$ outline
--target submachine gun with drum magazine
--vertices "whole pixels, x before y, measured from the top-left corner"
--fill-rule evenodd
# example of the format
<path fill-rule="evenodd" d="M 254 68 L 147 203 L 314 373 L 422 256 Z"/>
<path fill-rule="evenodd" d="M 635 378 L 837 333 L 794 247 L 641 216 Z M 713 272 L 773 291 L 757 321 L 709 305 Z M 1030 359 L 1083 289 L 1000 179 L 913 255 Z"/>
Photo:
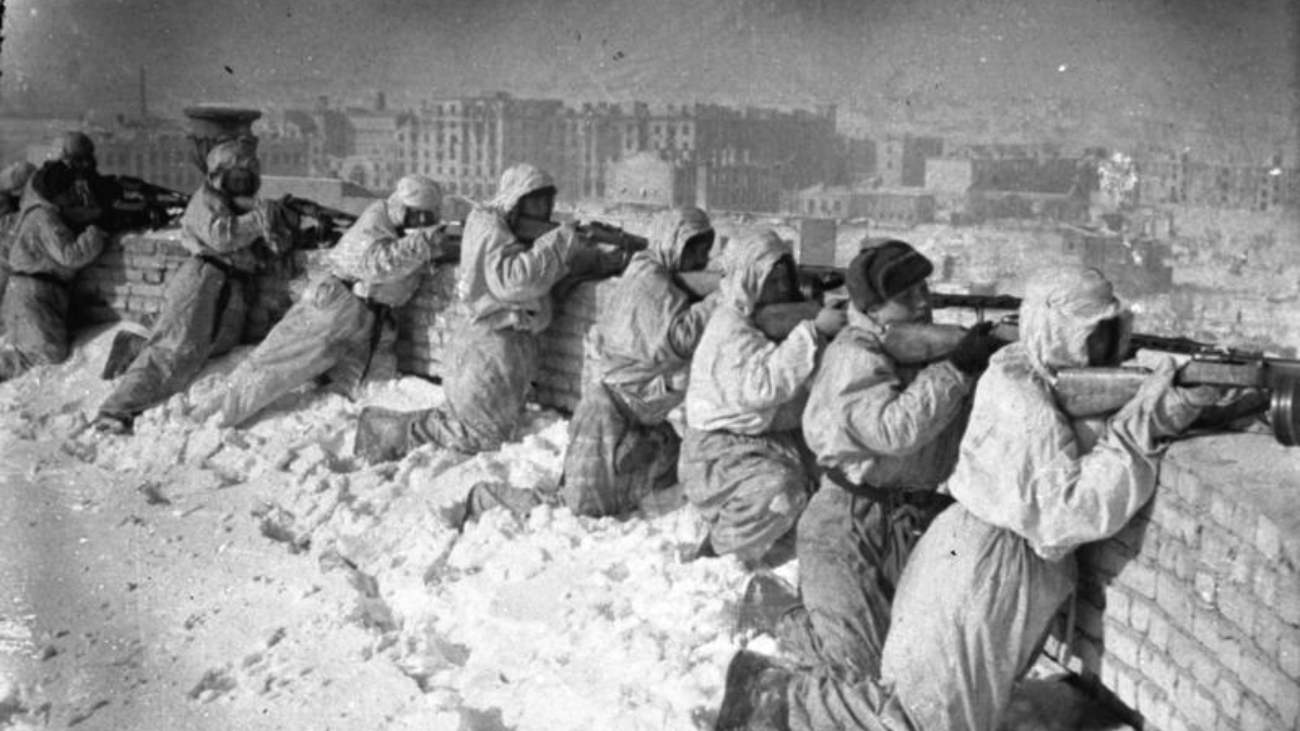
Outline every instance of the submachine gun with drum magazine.
<path fill-rule="evenodd" d="M 1278 442 L 1287 446 L 1300 446 L 1300 418 L 1296 403 L 1300 395 L 1300 361 L 1269 356 L 1261 352 L 1237 349 L 1187 338 L 1136 333 L 1130 336 L 1130 350 L 1125 359 L 1133 357 L 1138 350 L 1151 350 L 1190 356 L 1178 369 L 1174 383 L 1183 386 L 1206 385 L 1260 390 L 1259 399 L 1246 398 L 1229 413 L 1217 414 L 1215 421 L 1222 422 L 1264 411 Z M 1119 409 L 1134 396 L 1151 371 L 1138 366 L 1065 368 L 1056 372 L 1053 386 L 1059 405 L 1073 417 L 1105 416 Z M 966 331 L 962 326 L 942 324 L 908 324 L 892 326 L 886 336 L 885 348 L 901 362 L 917 364 L 945 358 Z M 1021 299 L 1006 295 L 931 294 L 932 307 L 966 307 L 977 310 L 982 318 L 984 310 L 1016 310 Z M 996 322 L 992 334 L 1009 343 L 1018 338 L 1018 316 L 1012 312 Z"/>

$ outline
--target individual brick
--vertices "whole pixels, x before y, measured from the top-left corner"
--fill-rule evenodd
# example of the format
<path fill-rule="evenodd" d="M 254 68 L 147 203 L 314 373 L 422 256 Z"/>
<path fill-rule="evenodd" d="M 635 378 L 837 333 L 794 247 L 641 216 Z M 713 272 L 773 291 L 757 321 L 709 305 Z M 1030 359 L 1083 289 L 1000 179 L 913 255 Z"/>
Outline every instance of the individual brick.
<path fill-rule="evenodd" d="M 1106 655 L 1111 655 L 1130 667 L 1137 667 L 1138 661 L 1139 638 L 1126 630 L 1110 625 L 1104 638 L 1104 651 Z"/>
<path fill-rule="evenodd" d="M 1216 605 L 1225 618 L 1247 634 L 1253 636 L 1256 616 L 1256 601 L 1249 591 L 1235 584 L 1220 585 L 1216 601 Z"/>
<path fill-rule="evenodd" d="M 1138 670 L 1149 680 L 1153 682 L 1162 689 L 1173 689 L 1178 676 L 1174 665 L 1161 649 L 1155 647 L 1149 643 L 1143 643 L 1139 646 L 1138 657 Z"/>
<path fill-rule="evenodd" d="M 1237 675 L 1242 681 L 1249 681 L 1241 673 L 1243 651 L 1247 641 L 1240 631 L 1212 608 L 1198 607 L 1194 615 L 1191 634 L 1198 641 L 1203 644 L 1217 664 Z M 1208 686 L 1214 680 L 1198 677 L 1198 681 Z"/>
<path fill-rule="evenodd" d="M 1195 563 L 1192 550 L 1181 540 L 1169 534 L 1162 534 L 1157 553 L 1157 562 L 1164 570 L 1171 571 L 1179 580 L 1191 580 L 1195 574 L 1193 570 Z"/>
<path fill-rule="evenodd" d="M 1125 565 L 1119 574 L 1115 578 L 1116 582 L 1131 589 L 1135 594 L 1148 598 L 1154 599 L 1156 595 L 1157 572 L 1141 558 L 1136 558 Z"/>
<path fill-rule="evenodd" d="M 1130 606 L 1135 602 L 1141 600 L 1133 599 L 1122 587 L 1111 583 L 1104 588 L 1104 605 L 1106 618 L 1112 621 L 1132 626 L 1130 618 L 1131 611 Z M 1141 628 L 1133 627 L 1139 632 L 1145 631 L 1145 627 Z M 1094 632 L 1092 636 L 1101 636 Z"/>
<path fill-rule="evenodd" d="M 1218 704 L 1221 714 L 1235 721 L 1240 717 L 1242 701 L 1245 693 L 1242 685 L 1232 678 L 1222 675 L 1213 686 L 1213 696 Z"/>
<path fill-rule="evenodd" d="M 1148 604 L 1154 608 L 1150 615 L 1147 630 L 1147 639 L 1157 647 L 1168 650 L 1171 645 L 1178 630 L 1171 627 L 1168 617 L 1158 606 L 1153 603 Z"/>
<path fill-rule="evenodd" d="M 1203 570 L 1198 570 L 1195 574 L 1193 582 L 1194 590 L 1198 599 L 1205 604 L 1212 605 L 1214 604 L 1218 586 L 1218 578 L 1216 574 L 1212 572 Z"/>
<path fill-rule="evenodd" d="M 1295 682 L 1300 683 L 1300 632 L 1293 627 L 1289 627 L 1287 631 L 1281 632 L 1276 644 L 1260 645 L 1264 648 L 1277 647 L 1277 658 L 1280 669 Z M 1274 622 L 1273 627 L 1277 626 Z"/>
<path fill-rule="evenodd" d="M 1138 698 L 1137 709 L 1145 721 L 1156 728 L 1163 728 L 1167 725 L 1172 709 L 1169 699 L 1164 691 L 1148 680 L 1140 680 L 1137 691 Z"/>
<path fill-rule="evenodd" d="M 1102 655 L 1099 674 L 1105 686 L 1122 702 L 1131 708 L 1137 708 L 1139 701 L 1137 688 L 1141 676 L 1133 667 L 1119 660 L 1112 655 Z"/>
<path fill-rule="evenodd" d="M 1176 538 L 1191 548 L 1198 547 L 1201 528 L 1200 523 L 1190 506 L 1177 497 L 1176 493 L 1158 491 L 1154 499 L 1151 520 L 1160 527 L 1163 532 Z"/>
<path fill-rule="evenodd" d="M 1300 577 L 1295 568 L 1279 567 L 1275 570 L 1276 580 L 1276 594 L 1271 605 L 1276 612 L 1280 620 L 1294 626 L 1300 626 Z"/>
<path fill-rule="evenodd" d="M 1198 726 L 1213 726 L 1217 715 L 1217 706 L 1213 698 L 1190 677 L 1183 675 L 1178 678 L 1176 684 L 1171 683 L 1174 688 L 1174 705 L 1183 716 Z"/>
<path fill-rule="evenodd" d="M 154 297 L 161 298 L 165 292 L 165 288 L 160 284 L 148 284 L 141 282 L 128 284 L 128 289 L 131 295 L 149 297 Z"/>
<path fill-rule="evenodd" d="M 1210 497 L 1209 516 L 1214 523 L 1230 531 L 1235 535 L 1237 531 L 1236 510 L 1236 504 L 1225 491 L 1213 491 Z M 1246 536 L 1247 541 L 1254 536 Z"/>
<path fill-rule="evenodd" d="M 1132 598 L 1128 604 L 1128 616 L 1127 623 L 1135 632 L 1146 633 L 1151 625 L 1152 613 L 1160 611 L 1153 603 L 1141 598 Z"/>
<path fill-rule="evenodd" d="M 1271 609 L 1276 606 L 1278 599 L 1278 572 L 1272 564 L 1262 564 L 1254 573 L 1252 584 L 1254 594 L 1261 603 Z"/>
<path fill-rule="evenodd" d="M 1240 721 L 1240 731 L 1278 731 L 1285 728 L 1280 717 L 1258 698 L 1248 693 L 1243 700 Z"/>
<path fill-rule="evenodd" d="M 1222 676 L 1221 667 L 1207 648 L 1182 631 L 1175 630 L 1171 633 L 1167 649 L 1167 653 L 1178 667 L 1183 670 L 1204 687 L 1211 687 Z"/>
<path fill-rule="evenodd" d="M 1281 562 L 1295 570 L 1300 569 L 1300 532 L 1284 533 L 1281 537 Z"/>
<path fill-rule="evenodd" d="M 1212 525 L 1204 527 L 1201 538 L 1201 550 L 1197 558 L 1201 565 L 1226 576 L 1231 573 L 1232 565 L 1237 557 L 1240 541 L 1221 527 Z"/>
<path fill-rule="evenodd" d="M 1282 556 L 1282 536 L 1277 524 L 1268 515 L 1262 514 L 1257 517 L 1254 535 L 1254 545 L 1265 561 L 1275 561 Z"/>
<path fill-rule="evenodd" d="M 1167 487 L 1173 487 L 1175 493 L 1182 502 L 1195 514 L 1209 509 L 1214 489 L 1189 469 L 1176 464 L 1170 465 L 1174 468 L 1162 472 L 1162 482 Z"/>
<path fill-rule="evenodd" d="M 1182 709 L 1177 706 L 1172 709 L 1168 724 L 1160 731 L 1190 731 L 1201 728 L 1198 726 L 1189 726 L 1182 713 Z"/>
<path fill-rule="evenodd" d="M 1178 626 L 1190 626 L 1193 613 L 1193 597 L 1184 584 L 1171 574 L 1158 574 L 1157 579 L 1156 602 L 1172 623 Z"/>

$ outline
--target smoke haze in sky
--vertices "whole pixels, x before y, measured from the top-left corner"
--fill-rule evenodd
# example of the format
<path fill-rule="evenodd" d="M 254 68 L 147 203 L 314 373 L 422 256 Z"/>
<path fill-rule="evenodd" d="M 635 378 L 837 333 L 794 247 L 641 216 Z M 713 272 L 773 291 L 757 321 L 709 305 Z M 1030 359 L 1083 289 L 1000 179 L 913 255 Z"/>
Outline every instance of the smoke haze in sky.
<path fill-rule="evenodd" d="M 394 106 L 413 106 L 426 97 L 503 90 L 522 96 L 556 96 L 576 100 L 713 100 L 733 104 L 812 106 L 825 103 L 897 114 L 934 104 L 1006 103 L 1009 108 L 1049 96 L 1106 114 L 1218 119 L 1239 114 L 1297 118 L 1297 9 L 1287 0 L 919 0 L 543 0 L 525 3 L 508 0 L 8 0 L 0 90 L 7 105 L 113 112 L 137 110 L 139 68 L 147 68 L 150 106 L 157 110 L 205 100 L 282 105 L 307 103 L 320 94 L 355 103 L 384 90 Z"/>

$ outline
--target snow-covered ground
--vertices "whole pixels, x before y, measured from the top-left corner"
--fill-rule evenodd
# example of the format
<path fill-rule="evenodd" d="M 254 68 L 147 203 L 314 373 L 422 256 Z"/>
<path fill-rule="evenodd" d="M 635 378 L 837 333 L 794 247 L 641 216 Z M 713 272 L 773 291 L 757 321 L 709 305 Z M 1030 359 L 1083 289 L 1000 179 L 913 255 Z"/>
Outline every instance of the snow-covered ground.
<path fill-rule="evenodd" d="M 63 463 L 93 468 L 91 480 L 139 485 L 137 491 L 98 490 L 95 498 L 138 511 L 167 495 L 179 507 L 188 499 L 205 508 L 175 509 L 194 533 L 249 532 L 248 557 L 304 581 L 350 585 L 348 602 L 319 604 L 321 615 L 288 633 L 328 648 L 332 642 L 364 644 L 358 663 L 381 659 L 410 679 L 402 698 L 380 688 L 350 688 L 369 704 L 389 707 L 387 727 L 465 729 L 683 729 L 710 727 L 720 701 L 726 662 L 742 645 L 771 652 L 772 638 L 735 634 L 735 608 L 746 574 L 730 557 L 684 562 L 679 556 L 701 537 L 699 519 L 677 488 L 652 496 L 638 514 L 623 520 L 575 517 L 565 509 L 538 508 L 524 518 L 498 508 L 457 530 L 468 491 L 480 482 L 553 487 L 559 479 L 568 421 L 552 411 L 533 411 L 521 440 L 469 459 L 427 446 L 396 463 L 362 466 L 350 456 L 356 415 L 366 405 L 412 408 L 441 401 L 440 387 L 412 376 L 374 384 L 354 403 L 334 394 L 305 392 L 287 397 L 245 430 L 224 430 L 191 420 L 190 411 L 212 394 L 246 349 L 213 362 L 194 386 L 138 420 L 134 437 L 109 437 L 83 428 L 112 385 L 97 378 L 116 327 L 85 335 L 69 361 L 0 386 L 0 432 L 10 443 L 33 442 L 9 468 L 32 479 Z M 174 704 L 259 704 L 294 693 L 292 687 L 267 696 L 272 683 L 265 658 L 286 632 L 251 639 L 261 650 L 204 675 L 181 679 L 190 693 L 174 697 Z M 1016 728 L 1072 728 L 1090 712 L 1058 683 L 1018 701 Z M 0 680 L 0 728 L 9 722 L 41 725 L 32 709 L 53 692 L 14 670 Z M 154 546 L 182 576 L 189 556 L 175 541 Z M 0 610 L 0 625 L 18 637 L 37 618 Z M 238 613 L 240 604 L 227 594 L 215 597 L 213 605 Z M 9 652 L 40 652 L 39 643 L 17 641 Z M 778 571 L 793 582 L 798 566 L 792 561 Z M 200 580 L 187 590 L 205 591 Z"/>

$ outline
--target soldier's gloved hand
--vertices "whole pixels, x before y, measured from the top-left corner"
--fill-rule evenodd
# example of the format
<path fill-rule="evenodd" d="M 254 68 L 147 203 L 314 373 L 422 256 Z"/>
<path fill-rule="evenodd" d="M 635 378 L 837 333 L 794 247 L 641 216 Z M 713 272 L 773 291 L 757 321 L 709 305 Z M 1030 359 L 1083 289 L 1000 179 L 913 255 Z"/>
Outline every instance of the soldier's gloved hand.
<path fill-rule="evenodd" d="M 1165 357 L 1155 363 L 1152 371 L 1132 399 L 1111 418 L 1112 428 L 1133 434 L 1146 449 L 1155 450 L 1162 439 L 1178 435 L 1187 429 L 1198 416 L 1203 408 L 1216 402 L 1220 396 L 1219 389 L 1209 386 L 1188 388 L 1174 385 L 1177 368 L 1173 358 Z"/>
<path fill-rule="evenodd" d="M 949 359 L 957 369 L 968 375 L 977 375 L 986 369 L 992 355 L 1006 343 L 991 334 L 996 324 L 988 320 L 977 324 L 968 330 L 949 355 Z"/>
<path fill-rule="evenodd" d="M 847 324 L 847 314 L 844 309 L 832 307 L 822 307 L 815 317 L 813 323 L 816 330 L 826 338 L 833 338 Z"/>

